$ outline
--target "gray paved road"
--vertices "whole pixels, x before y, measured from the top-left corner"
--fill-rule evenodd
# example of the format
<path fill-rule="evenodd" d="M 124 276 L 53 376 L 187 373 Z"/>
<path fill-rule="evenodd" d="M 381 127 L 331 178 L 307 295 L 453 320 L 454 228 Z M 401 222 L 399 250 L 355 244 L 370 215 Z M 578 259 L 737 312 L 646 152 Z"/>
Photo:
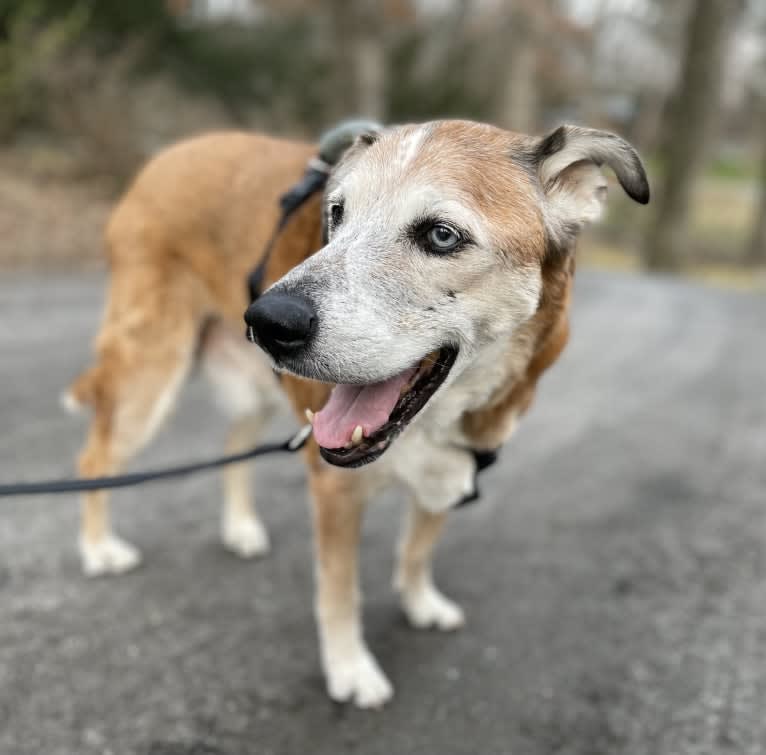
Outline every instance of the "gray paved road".
<path fill-rule="evenodd" d="M 344 753 L 380 754 L 663 755 L 766 752 L 766 401 L 766 300 L 677 283 L 590 273 L 579 276 L 572 345 L 544 383 L 535 409 L 485 481 L 484 503 L 455 514 L 437 564 L 442 585 L 468 609 L 469 625 L 460 635 L 418 634 L 405 626 L 388 587 L 399 507 L 395 498 L 372 507 L 365 532 L 364 577 L 368 638 L 397 688 L 397 698 L 383 713 L 361 713 L 332 706 L 322 694 L 312 619 L 309 533 L 300 468 L 283 459 L 260 465 L 261 505 L 276 548 L 267 560 L 246 564 L 223 552 L 216 542 L 217 479 L 213 476 L 119 493 L 116 508 L 120 531 L 143 548 L 147 563 L 140 571 L 117 580 L 85 581 L 79 574 L 74 549 L 76 502 L 52 498 L 0 501 L 0 751 L 1 755 L 99 753 L 165 755 Z M 103 294 L 101 277 L 47 279 L 5 278 L 0 284 L 0 479 L 68 472 L 85 425 L 58 410 L 57 393 L 85 360 Z M 140 461 L 150 465 L 218 450 L 224 429 L 201 385 L 192 385 L 172 425 Z"/>

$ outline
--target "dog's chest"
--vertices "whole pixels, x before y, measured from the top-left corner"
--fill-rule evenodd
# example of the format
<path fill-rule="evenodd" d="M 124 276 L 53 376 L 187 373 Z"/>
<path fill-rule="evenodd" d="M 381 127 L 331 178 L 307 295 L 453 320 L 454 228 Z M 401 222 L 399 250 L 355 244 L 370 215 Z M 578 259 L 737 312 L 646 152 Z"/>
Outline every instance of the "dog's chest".
<path fill-rule="evenodd" d="M 393 445 L 382 461 L 386 467 L 386 473 L 406 484 L 423 507 L 435 512 L 447 510 L 475 494 L 477 463 L 470 440 L 465 435 L 462 428 L 462 419 L 465 413 L 485 405 L 499 387 L 519 374 L 527 362 L 523 355 L 510 355 L 506 344 L 488 349 L 455 379 L 412 426 Z"/>

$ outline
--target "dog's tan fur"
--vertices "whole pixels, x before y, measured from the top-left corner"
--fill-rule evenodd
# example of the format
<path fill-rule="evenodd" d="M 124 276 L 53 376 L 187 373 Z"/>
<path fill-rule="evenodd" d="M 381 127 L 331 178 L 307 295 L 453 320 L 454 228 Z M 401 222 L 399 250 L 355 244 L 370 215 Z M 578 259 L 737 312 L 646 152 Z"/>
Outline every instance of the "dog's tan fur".
<path fill-rule="evenodd" d="M 106 312 L 96 344 L 96 363 L 70 387 L 71 400 L 93 407 L 92 425 L 78 465 L 80 473 L 88 477 L 116 472 L 151 436 L 169 412 L 180 387 L 196 359 L 223 367 L 226 375 L 242 374 L 255 385 L 256 394 L 265 396 L 276 382 L 265 363 L 239 347 L 247 301 L 245 279 L 258 262 L 278 218 L 278 197 L 299 178 L 315 149 L 312 145 L 240 133 L 220 133 L 194 139 L 167 150 L 144 168 L 114 212 L 105 235 L 111 274 Z M 518 417 L 530 406 L 539 376 L 555 361 L 568 339 L 568 311 L 574 264 L 571 249 L 550 255 L 543 213 L 524 166 L 497 161 L 497 155 L 528 138 L 450 122 L 442 125 L 444 139 L 430 139 L 411 162 L 411 171 L 426 170 L 432 160 L 446 161 L 443 144 L 463 140 L 475 143 L 472 163 L 455 160 L 454 185 L 463 187 L 499 236 L 494 241 L 520 264 L 540 267 L 543 290 L 537 311 L 508 341 L 506 378 L 483 405 L 464 414 L 461 423 L 464 436 L 476 449 L 495 449 L 508 438 Z M 304 451 L 314 509 L 317 567 L 317 610 L 324 652 L 337 655 L 348 644 L 364 648 L 358 634 L 357 553 L 362 507 L 371 487 L 368 477 L 325 464 L 313 440 Z M 415 505 L 401 547 L 396 579 L 408 614 L 413 623 L 450 629 L 462 623 L 462 612 L 432 587 L 429 558 L 447 516 Z M 95 573 L 124 571 L 137 563 L 138 553 L 110 532 L 106 493 L 90 493 L 83 500 L 81 546 L 86 570 Z M 264 285 L 275 282 L 321 247 L 321 198 L 313 197 L 294 215 L 277 239 L 266 266 Z M 225 472 L 225 518 L 254 536 L 241 546 L 231 534 L 230 544 L 243 555 L 254 555 L 268 545 L 251 501 L 241 465 Z M 333 697 L 354 696 L 358 705 L 380 705 L 391 692 L 368 652 L 355 660 L 367 670 L 349 669 L 348 674 L 371 672 L 373 684 L 355 689 L 353 680 L 328 680 Z M 284 374 L 279 382 L 301 420 L 305 409 L 320 410 L 332 386 Z M 234 423 L 227 450 L 236 452 L 252 442 L 272 404 L 264 399 L 255 412 L 233 412 Z M 433 611 L 423 609 L 440 601 Z"/>

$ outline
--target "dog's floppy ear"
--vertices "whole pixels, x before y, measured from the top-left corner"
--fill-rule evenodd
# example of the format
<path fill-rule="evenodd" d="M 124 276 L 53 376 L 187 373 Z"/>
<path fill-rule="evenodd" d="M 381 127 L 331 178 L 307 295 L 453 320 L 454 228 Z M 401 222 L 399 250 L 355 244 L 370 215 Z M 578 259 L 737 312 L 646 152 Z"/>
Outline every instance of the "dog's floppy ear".
<path fill-rule="evenodd" d="M 375 141 L 383 130 L 382 126 L 376 122 L 364 120 L 352 120 L 343 122 L 324 133 L 320 139 L 319 150 L 319 157 L 330 166 L 336 165 L 350 148 L 359 144 L 369 145 Z"/>
<path fill-rule="evenodd" d="M 617 135 L 604 131 L 568 125 L 563 125 L 538 141 L 535 148 L 535 161 L 541 185 L 547 201 L 546 217 L 554 238 L 561 242 L 575 235 L 582 227 L 600 216 L 607 194 L 607 183 L 599 167 L 605 164 L 613 170 L 627 195 L 643 205 L 649 202 L 650 190 L 644 167 L 637 153 L 629 143 Z"/>
<path fill-rule="evenodd" d="M 324 164 L 324 169 L 329 175 L 325 188 L 325 195 L 332 190 L 336 180 L 339 167 L 358 151 L 374 143 L 383 131 L 383 126 L 374 121 L 360 120 L 351 120 L 342 122 L 324 133 L 320 139 L 319 148 L 319 158 Z M 323 211 L 322 218 L 322 243 L 326 245 L 328 241 L 328 218 Z"/>

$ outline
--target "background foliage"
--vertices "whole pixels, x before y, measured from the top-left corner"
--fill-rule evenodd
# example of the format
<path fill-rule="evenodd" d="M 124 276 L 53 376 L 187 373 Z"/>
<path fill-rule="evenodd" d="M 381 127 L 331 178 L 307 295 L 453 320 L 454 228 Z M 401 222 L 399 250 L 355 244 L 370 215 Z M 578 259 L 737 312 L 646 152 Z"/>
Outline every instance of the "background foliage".
<path fill-rule="evenodd" d="M 655 0 L 352 0 L 2 0 L 0 16 L 0 230 L 9 232 L 0 249 L 0 261 L 39 261 L 48 255 L 68 260 L 96 256 L 98 228 L 79 229 L 79 250 L 53 251 L 27 229 L 43 204 L 61 199 L 104 209 L 144 159 L 171 141 L 212 127 L 252 128 L 310 138 L 339 118 L 362 114 L 388 122 L 465 116 L 520 130 L 540 131 L 565 120 L 616 130 L 633 140 L 649 159 L 655 198 L 653 213 L 639 212 L 618 199 L 605 223 L 587 246 L 592 256 L 615 260 L 619 250 L 629 250 L 620 263 L 672 270 L 717 265 L 750 266 L 744 279 L 757 280 L 766 261 L 766 114 L 766 9 L 756 0 L 682 0 L 670 4 Z"/>

